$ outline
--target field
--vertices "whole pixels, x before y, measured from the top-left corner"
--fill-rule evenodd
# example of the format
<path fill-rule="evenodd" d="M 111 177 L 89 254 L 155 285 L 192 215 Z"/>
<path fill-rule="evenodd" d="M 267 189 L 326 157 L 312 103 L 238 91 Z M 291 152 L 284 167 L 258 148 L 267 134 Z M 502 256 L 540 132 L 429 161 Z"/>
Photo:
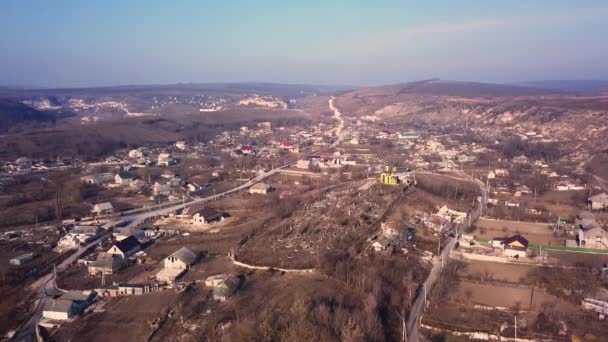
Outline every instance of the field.
<path fill-rule="evenodd" d="M 508 237 L 516 234 L 520 234 L 526 238 L 530 243 L 543 244 L 551 244 L 552 241 L 551 236 L 551 225 L 546 223 L 525 222 L 515 221 L 497 220 L 485 218 L 479 218 L 475 224 L 477 228 L 474 234 L 485 239 L 491 240 L 492 238 L 499 237 Z"/>
<path fill-rule="evenodd" d="M 468 261 L 465 266 L 464 269 L 460 271 L 459 276 L 471 279 L 481 279 L 488 280 L 511 283 L 519 283 L 530 271 L 534 269 L 534 266 L 525 265 L 507 264 L 478 261 Z"/>
<path fill-rule="evenodd" d="M 565 312 L 575 311 L 576 307 L 570 303 L 560 300 L 541 289 L 525 286 L 506 285 L 461 281 L 454 295 L 453 299 L 459 299 L 472 304 L 495 307 L 506 308 L 510 308 L 519 303 L 521 310 L 536 310 L 541 307 L 544 303 L 554 303 L 560 311 Z"/>
<path fill-rule="evenodd" d="M 154 331 L 151 323 L 164 313 L 168 312 L 176 304 L 178 296 L 174 291 L 169 290 L 164 292 L 146 294 L 139 296 L 128 296 L 113 298 L 101 305 L 92 313 L 84 315 L 75 321 L 64 324 L 55 336 L 57 342 L 68 341 L 77 336 L 79 340 L 92 342 L 101 341 L 147 341 Z"/>

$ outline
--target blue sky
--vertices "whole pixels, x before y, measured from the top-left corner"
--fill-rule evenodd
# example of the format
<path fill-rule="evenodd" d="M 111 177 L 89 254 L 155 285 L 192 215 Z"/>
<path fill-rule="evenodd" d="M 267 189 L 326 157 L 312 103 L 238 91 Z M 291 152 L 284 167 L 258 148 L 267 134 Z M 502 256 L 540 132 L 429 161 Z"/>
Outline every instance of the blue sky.
<path fill-rule="evenodd" d="M 464 0 L 426 1 L 310 0 L 306 1 L 184 0 L 172 1 L 142 0 L 138 1 L 118 0 L 88 1 L 74 0 L 1 0 L 0 5 L 0 84 L 27 86 L 69 87 L 127 84 L 254 81 L 300 83 L 368 85 L 401 82 L 434 77 L 446 79 L 500 82 L 547 79 L 608 79 L 608 19 L 608 4 L 604 1 L 519 0 L 499 1 Z"/>

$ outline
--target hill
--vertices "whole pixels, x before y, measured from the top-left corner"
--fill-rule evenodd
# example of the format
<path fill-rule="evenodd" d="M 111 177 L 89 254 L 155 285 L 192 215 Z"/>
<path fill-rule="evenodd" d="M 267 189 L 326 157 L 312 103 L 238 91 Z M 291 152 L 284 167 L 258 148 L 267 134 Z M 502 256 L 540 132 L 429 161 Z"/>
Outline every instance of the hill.
<path fill-rule="evenodd" d="M 54 123 L 57 117 L 54 113 L 46 112 L 35 109 L 19 102 L 13 99 L 0 99 L 0 133 L 4 133 L 16 127 L 44 123 Z"/>
<path fill-rule="evenodd" d="M 538 81 L 531 81 L 520 83 L 519 85 L 530 87 L 546 89 L 559 90 L 571 92 L 592 93 L 608 92 L 608 80 L 540 80 Z"/>

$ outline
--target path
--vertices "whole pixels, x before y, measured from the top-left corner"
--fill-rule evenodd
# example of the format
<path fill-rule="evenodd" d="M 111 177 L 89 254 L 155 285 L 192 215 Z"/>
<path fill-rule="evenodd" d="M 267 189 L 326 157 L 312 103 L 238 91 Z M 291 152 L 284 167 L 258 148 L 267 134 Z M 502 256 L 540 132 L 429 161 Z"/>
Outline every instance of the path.
<path fill-rule="evenodd" d="M 337 127 L 333 130 L 337 136 L 337 140 L 329 146 L 331 147 L 329 148 L 333 148 L 340 144 L 344 137 L 344 128 L 345 122 L 343 118 L 342 117 L 341 113 L 334 105 L 334 97 L 332 96 L 329 100 L 329 105 L 330 109 L 334 112 L 334 118 L 339 121 L 339 123 Z"/>

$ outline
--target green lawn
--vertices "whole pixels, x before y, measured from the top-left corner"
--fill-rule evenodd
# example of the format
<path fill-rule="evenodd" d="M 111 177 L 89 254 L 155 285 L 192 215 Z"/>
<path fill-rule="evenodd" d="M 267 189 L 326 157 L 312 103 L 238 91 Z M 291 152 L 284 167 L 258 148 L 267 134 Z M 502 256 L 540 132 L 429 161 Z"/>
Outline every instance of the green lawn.
<path fill-rule="evenodd" d="M 527 247 L 534 249 L 540 249 L 547 250 L 564 251 L 568 251 L 586 253 L 597 253 L 608 254 L 608 249 L 583 248 L 581 247 L 568 247 L 564 246 L 552 245 L 536 244 L 530 243 Z M 474 237 L 475 241 L 482 243 L 489 243 L 491 239 L 487 239 L 480 237 Z"/>

